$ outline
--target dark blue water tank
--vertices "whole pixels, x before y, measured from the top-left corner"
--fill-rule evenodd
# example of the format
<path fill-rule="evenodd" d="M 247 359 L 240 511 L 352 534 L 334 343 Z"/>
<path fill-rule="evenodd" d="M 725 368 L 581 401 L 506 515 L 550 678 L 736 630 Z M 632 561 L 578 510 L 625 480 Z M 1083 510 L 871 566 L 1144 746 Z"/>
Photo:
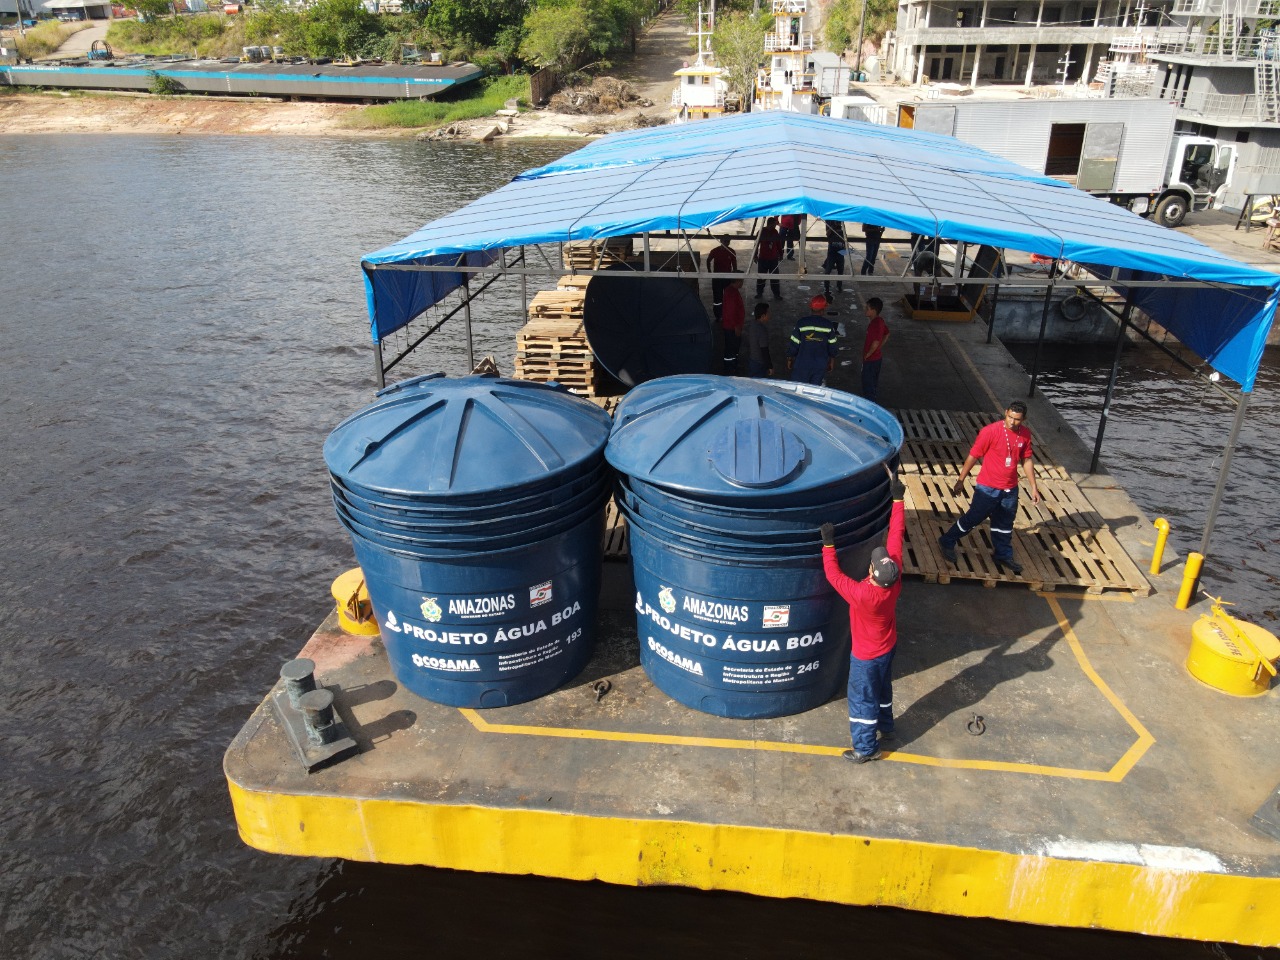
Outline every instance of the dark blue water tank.
<path fill-rule="evenodd" d="M 712 376 L 679 376 L 652 381 L 631 391 L 618 408 L 606 456 L 619 475 L 616 498 L 629 523 L 641 662 L 656 686 L 681 703 L 717 715 L 740 718 L 777 717 L 809 709 L 830 699 L 845 682 L 849 654 L 847 608 L 828 584 L 822 569 L 818 525 L 833 522 L 842 563 L 851 572 L 867 570 L 872 549 L 883 542 L 890 506 L 886 468 L 895 465 L 904 434 L 890 413 L 860 398 L 825 388 Z"/>
<path fill-rule="evenodd" d="M 541 696 L 576 675 L 591 657 L 599 586 L 604 512 L 613 476 L 603 457 L 611 420 L 597 406 L 550 385 L 482 376 L 448 379 L 438 375 L 397 384 L 334 430 L 323 447 L 338 518 L 352 538 L 394 674 L 405 687 L 427 699 L 454 706 L 485 707 L 515 704 Z"/>

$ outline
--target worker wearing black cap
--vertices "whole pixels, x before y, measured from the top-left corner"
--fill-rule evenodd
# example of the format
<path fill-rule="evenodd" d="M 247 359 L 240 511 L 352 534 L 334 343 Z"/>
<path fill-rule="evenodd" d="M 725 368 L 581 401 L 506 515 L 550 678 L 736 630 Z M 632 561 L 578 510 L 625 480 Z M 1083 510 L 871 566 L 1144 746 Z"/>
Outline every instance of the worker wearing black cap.
<path fill-rule="evenodd" d="M 836 323 L 823 315 L 827 308 L 827 299 L 821 295 L 815 295 L 810 302 L 811 314 L 800 318 L 795 325 L 786 349 L 787 365 L 792 380 L 817 385 L 821 385 L 827 373 L 833 369 L 838 349 L 838 328 Z"/>
<path fill-rule="evenodd" d="M 863 763 L 880 759 L 882 755 L 878 743 L 891 740 L 894 735 L 892 692 L 892 665 L 897 638 L 896 623 L 896 605 L 901 589 L 902 542 L 905 528 L 904 509 L 905 486 L 885 467 L 890 476 L 890 493 L 893 501 L 886 544 L 873 550 L 867 578 L 857 581 L 843 573 L 837 559 L 834 528 L 830 522 L 821 526 L 823 566 L 828 580 L 840 596 L 848 602 L 851 633 L 851 657 L 847 692 L 852 748 L 841 755 L 850 762 Z"/>

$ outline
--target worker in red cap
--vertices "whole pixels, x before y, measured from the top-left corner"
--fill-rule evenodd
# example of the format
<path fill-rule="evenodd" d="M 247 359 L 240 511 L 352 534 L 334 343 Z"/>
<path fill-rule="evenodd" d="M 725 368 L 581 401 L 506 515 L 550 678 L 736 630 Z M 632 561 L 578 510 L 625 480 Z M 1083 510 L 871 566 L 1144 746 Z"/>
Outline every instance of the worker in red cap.
<path fill-rule="evenodd" d="M 897 640 L 896 607 L 901 588 L 902 545 L 905 527 L 904 510 L 905 485 L 885 466 L 890 478 L 890 494 L 893 501 L 885 547 L 873 549 L 867 577 L 860 581 L 847 576 L 838 565 L 834 526 L 828 522 L 820 527 L 825 576 L 840 596 L 848 602 L 851 634 L 851 655 L 847 694 L 852 748 L 841 755 L 850 762 L 863 763 L 882 758 L 879 744 L 894 740 L 892 665 Z"/>
<path fill-rule="evenodd" d="M 800 318 L 793 329 L 786 351 L 788 369 L 793 381 L 821 385 L 826 375 L 833 369 L 838 351 L 838 325 L 824 315 L 828 305 L 825 296 L 817 295 L 810 300 L 811 314 Z"/>

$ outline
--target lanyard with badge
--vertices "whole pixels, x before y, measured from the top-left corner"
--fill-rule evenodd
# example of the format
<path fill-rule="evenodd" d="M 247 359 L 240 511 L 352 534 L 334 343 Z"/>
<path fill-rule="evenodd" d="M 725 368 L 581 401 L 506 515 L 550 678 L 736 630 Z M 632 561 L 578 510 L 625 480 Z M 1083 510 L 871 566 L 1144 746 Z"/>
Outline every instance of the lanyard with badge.
<path fill-rule="evenodd" d="M 1002 422 L 1002 434 L 1004 438 L 1006 449 L 1005 468 L 1013 467 L 1013 448 L 1009 438 L 1012 432 L 1008 428 L 1006 424 Z"/>

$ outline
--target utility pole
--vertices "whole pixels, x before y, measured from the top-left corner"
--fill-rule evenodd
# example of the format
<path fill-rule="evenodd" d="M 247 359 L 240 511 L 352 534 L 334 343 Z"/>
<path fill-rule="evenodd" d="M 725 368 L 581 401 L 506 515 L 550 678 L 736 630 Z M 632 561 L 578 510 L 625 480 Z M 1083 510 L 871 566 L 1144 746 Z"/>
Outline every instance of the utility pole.
<path fill-rule="evenodd" d="M 861 62 L 867 6 L 867 0 L 862 0 L 860 15 L 857 46 L 855 56 L 855 65 L 854 78 L 856 82 L 859 79 L 861 74 Z"/>

